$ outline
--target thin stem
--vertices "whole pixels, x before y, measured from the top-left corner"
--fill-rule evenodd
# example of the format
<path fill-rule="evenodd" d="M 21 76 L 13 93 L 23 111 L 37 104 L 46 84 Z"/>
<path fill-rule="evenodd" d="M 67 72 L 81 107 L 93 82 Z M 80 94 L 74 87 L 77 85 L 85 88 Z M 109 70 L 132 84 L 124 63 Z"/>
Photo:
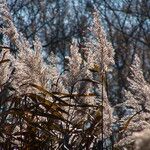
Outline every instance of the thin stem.
<path fill-rule="evenodd" d="M 102 75 L 102 91 L 101 95 L 102 105 L 102 149 L 103 149 L 104 135 L 103 126 L 104 128 L 103 124 L 104 126 L 103 122 L 104 120 L 103 116 L 104 117 L 103 111 L 104 101 L 104 88 L 103 79 L 104 81 L 103 72 Z"/>

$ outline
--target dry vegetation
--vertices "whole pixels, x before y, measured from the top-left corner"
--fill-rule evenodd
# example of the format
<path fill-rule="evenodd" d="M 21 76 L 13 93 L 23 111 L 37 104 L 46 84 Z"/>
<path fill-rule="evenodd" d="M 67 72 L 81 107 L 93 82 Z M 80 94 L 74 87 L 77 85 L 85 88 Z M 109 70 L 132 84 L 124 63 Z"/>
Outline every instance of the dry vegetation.
<path fill-rule="evenodd" d="M 124 149 L 122 148 L 132 149 L 135 147 L 140 150 L 144 142 L 148 140 L 149 133 L 144 130 L 149 128 L 149 113 L 150 109 L 149 104 L 149 85 L 144 79 L 140 65 L 140 58 L 136 55 L 133 63 L 128 80 L 129 88 L 124 90 L 125 102 L 118 104 L 114 107 L 109 104 L 107 87 L 110 80 L 109 77 L 113 71 L 114 64 L 113 55 L 113 49 L 111 45 L 106 39 L 103 28 L 100 23 L 98 14 L 94 13 L 94 23 L 93 28 L 89 30 L 94 34 L 95 39 L 87 42 L 86 46 L 83 50 L 85 56 L 81 56 L 77 43 L 72 44 L 70 50 L 70 54 L 66 59 L 67 65 L 65 70 L 61 74 L 58 70 L 57 65 L 57 59 L 53 53 L 50 57 L 51 64 L 45 63 L 42 56 L 42 46 L 39 39 L 36 37 L 32 48 L 29 42 L 18 32 L 13 23 L 5 1 L 1 1 L 0 6 L 0 17 L 3 21 L 4 25 L 0 30 L 3 35 L 7 36 L 8 41 L 1 45 L 0 62 L 0 145 L 0 149 L 8 150 L 16 147 L 19 149 L 29 150 L 33 149 L 42 150 L 52 149 L 87 150 L 91 149 L 95 150 L 108 149 Z M 128 115 L 122 113 L 122 117 L 115 116 L 115 111 L 118 107 L 122 109 L 128 107 Z M 9 39 L 16 47 L 19 50 L 16 56 L 10 53 L 11 48 L 8 43 Z M 141 131 L 140 136 L 134 133 Z M 139 143 L 139 139 L 142 139 Z"/>

